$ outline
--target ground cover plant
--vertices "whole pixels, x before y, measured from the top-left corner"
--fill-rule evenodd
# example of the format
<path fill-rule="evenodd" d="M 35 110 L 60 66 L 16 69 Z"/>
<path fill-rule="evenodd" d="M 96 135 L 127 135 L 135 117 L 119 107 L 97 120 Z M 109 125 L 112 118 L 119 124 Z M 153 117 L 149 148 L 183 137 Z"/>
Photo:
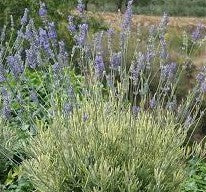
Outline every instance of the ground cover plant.
<path fill-rule="evenodd" d="M 186 168 L 188 160 L 195 158 L 205 159 L 204 141 L 190 144 L 191 139 L 204 114 L 205 110 L 202 106 L 206 88 L 206 67 L 197 73 L 194 85 L 186 91 L 184 95 L 179 95 L 180 86 L 185 74 L 192 49 L 205 45 L 204 26 L 199 26 L 190 34 L 186 34 L 183 42 L 181 51 L 185 56 L 185 61 L 173 60 L 168 49 L 166 34 L 169 17 L 165 14 L 158 25 L 150 26 L 143 43 L 137 30 L 136 46 L 134 50 L 129 50 L 131 31 L 132 1 L 129 2 L 121 28 L 120 32 L 110 29 L 99 32 L 92 39 L 89 28 L 83 2 L 79 1 L 77 9 L 82 22 L 77 22 L 73 16 L 68 16 L 68 34 L 73 38 L 74 46 L 68 49 L 63 40 L 58 37 L 55 24 L 49 20 L 45 3 L 40 3 L 39 15 L 42 21 L 42 26 L 36 25 L 26 9 L 21 21 L 21 25 L 16 33 L 12 21 L 9 29 L 4 28 L 1 33 L 0 54 L 1 108 L 2 136 L 0 148 L 3 175 L 1 182 L 5 191 L 31 191 L 35 189 L 42 192 L 91 191 L 178 191 L 184 190 L 184 182 L 188 188 L 187 180 L 189 173 Z M 119 36 L 119 45 L 113 44 L 114 36 Z M 104 37 L 107 41 L 106 45 L 102 45 Z"/>

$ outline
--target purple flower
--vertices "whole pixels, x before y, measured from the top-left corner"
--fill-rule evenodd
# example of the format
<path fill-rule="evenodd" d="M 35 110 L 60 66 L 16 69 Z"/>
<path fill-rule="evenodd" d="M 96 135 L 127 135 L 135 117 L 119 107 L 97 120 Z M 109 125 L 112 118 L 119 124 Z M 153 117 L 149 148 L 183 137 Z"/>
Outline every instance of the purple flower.
<path fill-rule="evenodd" d="M 95 59 L 95 73 L 97 76 L 98 77 L 102 77 L 104 70 L 104 66 L 103 57 L 101 55 L 97 55 Z"/>
<path fill-rule="evenodd" d="M 75 34 L 77 30 L 76 31 L 76 27 L 74 23 L 74 17 L 72 16 L 68 16 L 68 29 L 70 33 L 74 35 Z"/>
<path fill-rule="evenodd" d="M 82 1 L 83 0 L 78 0 L 77 10 L 81 13 L 79 14 L 83 14 L 84 10 L 85 10 L 85 6 Z"/>
<path fill-rule="evenodd" d="M 36 91 L 32 89 L 30 92 L 30 97 L 33 102 L 38 103 L 38 97 Z"/>
<path fill-rule="evenodd" d="M 99 34 L 98 32 L 95 38 L 95 45 L 96 51 L 97 53 L 101 53 L 102 49 L 102 40 L 103 32 L 99 32 Z"/>
<path fill-rule="evenodd" d="M 159 28 L 162 30 L 164 30 L 167 26 L 169 22 L 169 18 L 167 14 L 165 12 L 160 22 Z"/>
<path fill-rule="evenodd" d="M 166 41 L 164 37 L 160 37 L 160 58 L 166 60 L 167 59 L 169 55 L 168 54 Z"/>
<path fill-rule="evenodd" d="M 25 30 L 24 38 L 27 40 L 31 40 L 33 36 L 33 33 L 30 25 L 29 23 L 26 27 L 26 32 Z"/>
<path fill-rule="evenodd" d="M 112 44 L 112 37 L 114 33 L 114 30 L 111 28 L 107 30 L 108 44 L 108 48 L 109 46 L 110 51 L 113 51 L 111 50 Z"/>
<path fill-rule="evenodd" d="M 73 99 L 74 99 L 75 95 L 75 93 L 73 87 L 70 85 L 69 84 L 67 91 L 68 98 Z"/>
<path fill-rule="evenodd" d="M 200 86 L 200 90 L 204 93 L 206 93 L 206 80 L 202 82 Z"/>
<path fill-rule="evenodd" d="M 196 79 L 198 83 L 199 84 L 200 84 L 205 81 L 206 77 L 206 75 L 204 73 L 200 72 L 196 77 Z"/>
<path fill-rule="evenodd" d="M 55 74 L 58 74 L 59 70 L 60 72 L 60 67 L 59 63 L 56 62 L 52 67 Z"/>
<path fill-rule="evenodd" d="M 48 35 L 49 39 L 56 39 L 57 38 L 57 34 L 54 22 L 52 22 L 48 24 Z"/>
<path fill-rule="evenodd" d="M 11 102 L 10 95 L 9 95 L 7 90 L 3 87 L 1 91 L 2 96 L 3 100 L 3 103 L 2 114 L 4 117 L 4 118 L 8 119 L 11 115 L 11 108 L 10 104 Z"/>
<path fill-rule="evenodd" d="M 166 79 L 171 80 L 174 76 L 177 69 L 177 64 L 175 63 L 171 63 L 169 64 L 168 64 L 164 66 L 162 66 L 161 71 L 161 77 L 165 78 L 163 79 L 165 80 Z"/>
<path fill-rule="evenodd" d="M 68 115 L 72 113 L 73 111 L 73 105 L 69 103 L 65 103 L 63 107 L 63 111 L 65 115 Z"/>
<path fill-rule="evenodd" d="M 206 79 L 206 66 L 202 67 L 202 68 L 198 74 L 197 73 L 196 79 L 199 85 L 201 85 Z"/>
<path fill-rule="evenodd" d="M 131 77 L 135 83 L 136 82 L 137 82 L 138 79 L 141 71 L 143 71 L 145 68 L 145 56 L 140 52 L 137 58 L 136 59 L 136 60 L 131 69 Z"/>
<path fill-rule="evenodd" d="M 199 40 L 202 36 L 201 31 L 203 29 L 203 25 L 202 24 L 198 24 L 198 25 L 194 31 L 192 33 L 192 39 L 195 41 Z"/>
<path fill-rule="evenodd" d="M 65 45 L 63 41 L 60 41 L 59 44 L 59 52 L 57 58 L 58 56 L 58 64 L 61 66 L 59 67 L 63 67 L 66 66 L 68 63 L 68 54 L 65 48 Z"/>
<path fill-rule="evenodd" d="M 137 117 L 140 111 L 140 107 L 138 106 L 133 106 L 132 109 L 132 114 L 136 117 Z"/>
<path fill-rule="evenodd" d="M 17 36 L 14 43 L 14 48 L 15 50 L 19 50 L 21 46 L 21 44 L 24 38 L 24 34 L 23 34 L 22 30 L 18 30 L 17 32 Z"/>
<path fill-rule="evenodd" d="M 29 67 L 33 69 L 35 69 L 38 65 L 39 64 L 38 61 L 38 51 L 39 51 L 37 47 L 34 46 L 36 45 L 31 45 L 30 49 L 26 50 L 26 61 Z"/>
<path fill-rule="evenodd" d="M 188 128 L 193 124 L 194 120 L 190 115 L 186 118 L 186 119 L 184 123 L 184 125 L 187 129 Z"/>
<path fill-rule="evenodd" d="M 41 28 L 39 30 L 39 41 L 40 45 L 49 55 L 50 57 L 52 54 L 52 52 L 50 48 L 50 44 L 48 35 L 46 31 L 47 30 L 45 30 Z"/>
<path fill-rule="evenodd" d="M 0 64 L 0 83 L 4 82 L 5 81 L 6 81 L 5 75 L 5 71 L 4 68 L 2 64 Z"/>
<path fill-rule="evenodd" d="M 153 109 L 156 107 L 156 100 L 154 96 L 149 102 L 150 108 Z"/>
<path fill-rule="evenodd" d="M 76 39 L 77 45 L 81 47 L 83 47 L 85 45 L 87 37 L 88 28 L 88 24 L 83 24 L 79 25 L 79 34 L 75 37 Z"/>
<path fill-rule="evenodd" d="M 110 37 L 111 38 L 114 33 L 114 30 L 111 28 L 110 27 L 107 31 L 108 37 Z"/>
<path fill-rule="evenodd" d="M 125 13 L 124 18 L 122 25 L 122 30 L 124 31 L 129 29 L 132 21 L 132 6 L 133 0 L 129 1 L 128 4 L 127 9 Z"/>
<path fill-rule="evenodd" d="M 39 16 L 42 17 L 46 17 L 47 15 L 47 9 L 45 3 L 41 2 L 40 3 Z"/>
<path fill-rule="evenodd" d="M 117 52 L 119 53 L 114 53 L 111 58 L 111 68 L 114 70 L 118 70 L 118 68 L 119 68 L 121 64 L 121 60 L 122 56 L 121 52 Z"/>
<path fill-rule="evenodd" d="M 22 73 L 24 69 L 23 62 L 20 55 L 18 54 L 13 55 L 15 56 L 8 56 L 7 58 L 7 62 L 12 72 L 15 77 L 15 78 L 19 78 L 17 77 Z"/>
<path fill-rule="evenodd" d="M 89 118 L 88 114 L 84 113 L 82 119 L 83 117 L 83 122 L 86 122 Z"/>
<path fill-rule="evenodd" d="M 26 25 L 28 21 L 28 14 L 29 10 L 26 8 L 24 12 L 24 14 L 21 20 L 21 25 Z"/>
<path fill-rule="evenodd" d="M 9 103 L 3 103 L 2 114 L 3 115 L 5 119 L 9 119 L 9 118 L 11 115 L 11 108 Z"/>
<path fill-rule="evenodd" d="M 172 100 L 174 101 L 168 101 L 166 105 L 166 107 L 167 109 L 172 111 L 176 109 L 177 105 L 176 100 Z"/>

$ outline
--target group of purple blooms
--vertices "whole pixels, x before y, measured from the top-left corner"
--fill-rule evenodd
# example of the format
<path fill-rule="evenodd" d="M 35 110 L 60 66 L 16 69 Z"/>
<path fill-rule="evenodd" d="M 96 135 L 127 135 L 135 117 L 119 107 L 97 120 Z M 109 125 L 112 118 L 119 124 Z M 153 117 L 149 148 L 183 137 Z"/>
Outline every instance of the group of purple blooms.
<path fill-rule="evenodd" d="M 40 3 L 39 15 L 43 21 L 44 27 L 36 29 L 33 19 L 29 17 L 29 10 L 26 8 L 24 14 L 21 20 L 21 28 L 18 30 L 16 39 L 12 46 L 13 49 L 10 54 L 6 58 L 6 62 L 7 70 L 3 64 L 3 59 L 1 59 L 0 72 L 0 82 L 7 82 L 7 73 L 11 72 L 16 80 L 24 73 L 26 66 L 34 70 L 38 67 L 43 66 L 51 61 L 54 74 L 58 74 L 61 68 L 69 65 L 69 60 L 70 56 L 66 50 L 64 41 L 58 41 L 58 37 L 54 21 L 49 23 L 47 9 L 45 3 L 41 2 Z M 112 37 L 114 34 L 114 30 L 110 29 L 106 32 L 108 39 L 108 48 L 111 49 L 109 71 L 113 74 L 121 75 L 120 73 L 127 69 L 123 67 L 126 51 L 127 41 L 131 31 L 132 15 L 132 0 L 128 4 L 127 10 L 126 10 L 121 28 L 120 37 L 120 49 L 117 53 L 112 51 Z M 167 62 L 169 59 L 169 54 L 167 48 L 167 44 L 164 36 L 166 32 L 166 27 L 169 21 L 167 15 L 165 14 L 162 19 L 159 26 L 156 29 L 153 25 L 149 31 L 149 35 L 151 39 L 154 38 L 154 34 L 159 33 L 159 37 L 160 47 L 159 51 L 160 65 L 160 77 L 162 82 L 165 82 L 166 88 L 171 85 L 175 78 L 179 66 L 174 62 Z M 74 16 L 68 16 L 68 29 L 75 41 L 75 46 L 87 56 L 88 56 L 88 51 L 91 47 L 88 43 L 88 35 L 89 27 L 85 17 L 84 5 L 81 0 L 79 0 L 77 8 L 81 17 L 84 22 L 76 25 Z M 145 71 L 151 69 L 151 64 L 157 54 L 154 42 L 148 42 L 145 53 L 141 52 L 138 53 L 129 70 L 128 75 L 132 81 L 134 86 L 138 86 L 140 75 Z M 96 78 L 101 81 L 103 78 L 109 79 L 106 71 L 108 70 L 104 61 L 102 43 L 103 32 L 99 32 L 95 38 L 94 58 L 92 58 L 94 65 L 94 70 Z M 2 111 L 5 117 L 9 117 L 11 112 L 10 103 L 10 96 L 5 88 L 2 88 L 3 107 Z M 206 93 L 206 70 L 205 67 L 197 76 L 199 94 Z M 202 27 L 200 24 L 195 31 L 191 35 L 194 41 L 198 41 L 201 37 L 201 31 Z M 157 104 L 157 95 L 153 95 L 149 101 L 150 108 L 154 109 Z M 63 111 L 71 112 L 73 108 L 71 103 L 66 103 Z M 32 88 L 31 93 L 32 100 L 37 102 L 38 98 L 36 93 Z M 29 42 L 29 48 L 25 50 L 25 58 L 21 55 L 24 51 L 23 42 Z M 0 50 L 0 58 L 4 58 L 6 49 L 1 45 Z M 134 104 L 132 108 L 133 113 L 136 114 L 140 111 L 140 108 Z M 168 108 L 172 108 L 176 105 L 174 100 L 167 103 Z M 4 40 L 5 36 L 5 27 L 1 34 L 1 44 Z M 88 118 L 86 114 L 84 116 L 84 121 Z"/>

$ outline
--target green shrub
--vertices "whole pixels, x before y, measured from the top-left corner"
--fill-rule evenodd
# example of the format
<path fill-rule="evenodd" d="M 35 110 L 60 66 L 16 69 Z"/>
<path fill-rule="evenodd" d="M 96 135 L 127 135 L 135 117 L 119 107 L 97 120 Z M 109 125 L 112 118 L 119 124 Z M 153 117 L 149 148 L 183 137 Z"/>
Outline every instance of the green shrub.
<path fill-rule="evenodd" d="M 184 191 L 187 192 L 202 191 L 202 192 L 206 190 L 206 181 L 205 183 L 206 177 L 206 165 L 205 161 L 203 161 L 197 158 L 194 158 L 189 161 L 189 168 L 188 166 L 189 172 L 189 177 L 186 181 L 184 185 Z"/>
<path fill-rule="evenodd" d="M 116 191 L 131 191 L 129 192 L 144 191 L 152 192 L 161 191 L 180 191 L 181 185 L 187 175 L 185 168 L 186 164 L 185 162 L 188 157 L 184 147 L 182 147 L 187 135 L 181 125 L 175 122 L 175 117 L 172 113 L 164 111 L 156 111 L 152 114 L 148 112 L 141 111 L 138 116 L 134 116 L 129 112 L 127 107 L 118 109 L 118 106 L 112 102 L 104 103 L 98 100 L 97 103 L 89 102 L 86 98 L 85 101 L 77 102 L 83 107 L 80 109 L 76 109 L 68 119 L 61 116 L 55 118 L 53 124 L 46 130 L 47 124 L 40 122 L 38 123 L 39 133 L 36 137 L 29 140 L 29 145 L 25 145 L 26 151 L 31 158 L 24 162 L 24 167 L 28 176 L 36 188 L 41 192 L 57 192 L 82 191 L 86 192 L 97 191 L 107 192 Z"/>

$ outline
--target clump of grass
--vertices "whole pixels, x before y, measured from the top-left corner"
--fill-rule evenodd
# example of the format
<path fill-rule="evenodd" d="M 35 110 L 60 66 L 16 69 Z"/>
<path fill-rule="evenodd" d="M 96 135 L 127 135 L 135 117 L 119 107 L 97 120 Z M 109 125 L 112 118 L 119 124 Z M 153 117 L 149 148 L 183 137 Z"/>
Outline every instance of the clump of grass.
<path fill-rule="evenodd" d="M 73 114 L 67 118 L 60 116 L 56 117 L 51 125 L 39 122 L 38 127 L 39 133 L 36 137 L 29 140 L 29 145 L 25 145 L 26 150 L 30 157 L 23 165 L 28 176 L 37 190 L 44 192 L 55 191 L 89 191 L 155 191 L 180 191 L 182 183 L 187 176 L 186 168 L 186 160 L 192 156 L 194 151 L 187 151 L 187 147 L 183 147 L 187 134 L 187 130 L 183 129 L 182 125 L 177 123 L 174 114 L 167 111 L 156 110 L 152 113 L 144 111 L 134 112 L 129 111 L 129 106 L 121 108 L 112 102 L 103 103 L 100 99 L 96 99 L 97 103 L 90 102 L 89 98 L 78 102 L 82 107 L 73 111 Z"/>

